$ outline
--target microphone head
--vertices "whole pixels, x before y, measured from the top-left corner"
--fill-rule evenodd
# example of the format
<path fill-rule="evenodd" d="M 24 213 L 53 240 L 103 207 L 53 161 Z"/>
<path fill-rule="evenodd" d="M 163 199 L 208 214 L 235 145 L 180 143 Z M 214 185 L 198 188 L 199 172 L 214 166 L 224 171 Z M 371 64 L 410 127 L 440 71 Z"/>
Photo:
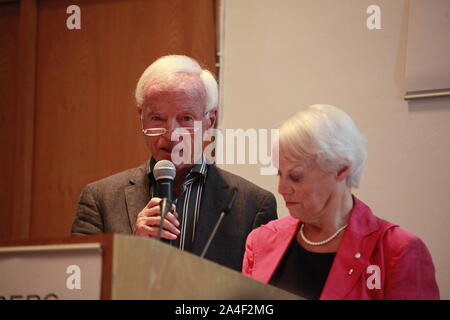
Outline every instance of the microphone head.
<path fill-rule="evenodd" d="M 225 214 L 229 214 L 233 206 L 236 199 L 236 198 L 238 191 L 236 187 L 234 187 L 230 192 L 227 200 L 226 205 L 223 209 L 223 211 Z"/>
<path fill-rule="evenodd" d="M 155 178 L 157 181 L 161 179 L 167 179 L 174 180 L 174 179 L 176 175 L 176 169 L 174 165 L 171 161 L 167 160 L 159 160 L 155 165 L 153 169 L 153 174 Z"/>

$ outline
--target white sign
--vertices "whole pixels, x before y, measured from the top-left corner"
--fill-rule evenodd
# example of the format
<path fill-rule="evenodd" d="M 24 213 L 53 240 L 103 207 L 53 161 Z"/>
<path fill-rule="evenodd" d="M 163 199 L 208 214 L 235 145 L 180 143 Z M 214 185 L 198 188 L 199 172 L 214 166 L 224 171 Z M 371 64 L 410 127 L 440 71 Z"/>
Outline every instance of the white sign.
<path fill-rule="evenodd" d="M 11 247 L 0 248 L 0 300 L 21 299 L 34 300 L 61 299 L 80 299 L 93 300 L 100 299 L 101 289 L 102 259 L 101 244 L 71 244 L 69 245 L 54 245 Z"/>

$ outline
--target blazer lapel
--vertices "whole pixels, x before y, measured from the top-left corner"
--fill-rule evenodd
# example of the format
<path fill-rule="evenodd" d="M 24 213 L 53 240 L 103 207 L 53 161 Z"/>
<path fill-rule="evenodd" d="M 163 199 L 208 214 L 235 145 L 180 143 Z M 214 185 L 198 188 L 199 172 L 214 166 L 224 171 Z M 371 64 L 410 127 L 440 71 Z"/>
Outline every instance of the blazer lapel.
<path fill-rule="evenodd" d="M 133 233 L 134 227 L 136 219 L 138 214 L 147 204 L 151 197 L 150 194 L 150 183 L 147 173 L 148 165 L 147 161 L 145 164 L 135 169 L 134 174 L 130 178 L 130 185 L 125 188 L 125 199 L 130 226 Z"/>
<path fill-rule="evenodd" d="M 255 268 L 256 275 L 251 275 L 264 283 L 268 283 L 273 276 L 288 248 L 296 234 L 301 221 L 297 219 L 287 216 L 289 217 L 284 218 L 284 224 L 278 227 L 272 235 L 266 237 L 274 237 L 268 241 L 264 240 L 267 246 L 260 251 L 272 252 L 272 254 L 268 255 L 264 263 L 264 268 Z M 260 257 L 254 257 L 258 259 Z"/>
<path fill-rule="evenodd" d="M 331 268 L 323 290 L 320 299 L 328 299 L 339 300 L 344 299 L 360 279 L 369 264 L 369 260 L 380 235 L 377 231 L 380 227 L 375 217 L 366 205 L 354 197 L 354 207 L 351 213 L 348 226 L 346 230 Z"/>
<path fill-rule="evenodd" d="M 214 165 L 210 165 L 207 172 L 206 181 L 203 190 L 201 209 L 195 234 L 195 238 L 193 246 L 193 253 L 199 255 L 201 254 L 209 238 L 220 215 L 220 211 L 224 206 L 227 199 L 229 186 L 220 175 L 218 170 Z"/>

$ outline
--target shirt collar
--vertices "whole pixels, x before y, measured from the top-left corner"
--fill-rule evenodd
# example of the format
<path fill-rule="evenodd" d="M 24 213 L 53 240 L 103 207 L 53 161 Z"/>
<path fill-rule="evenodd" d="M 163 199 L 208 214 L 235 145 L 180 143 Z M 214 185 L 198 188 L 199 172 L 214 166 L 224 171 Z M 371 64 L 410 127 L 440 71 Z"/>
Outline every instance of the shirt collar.
<path fill-rule="evenodd" d="M 190 171 L 189 172 L 186 178 L 187 178 L 192 175 L 202 176 L 200 177 L 206 178 L 207 166 L 208 162 L 203 152 L 199 162 L 199 163 L 194 164 Z M 152 179 L 153 175 L 152 172 L 155 165 L 156 165 L 156 161 L 152 156 L 148 162 L 147 169 L 147 173 Z"/>

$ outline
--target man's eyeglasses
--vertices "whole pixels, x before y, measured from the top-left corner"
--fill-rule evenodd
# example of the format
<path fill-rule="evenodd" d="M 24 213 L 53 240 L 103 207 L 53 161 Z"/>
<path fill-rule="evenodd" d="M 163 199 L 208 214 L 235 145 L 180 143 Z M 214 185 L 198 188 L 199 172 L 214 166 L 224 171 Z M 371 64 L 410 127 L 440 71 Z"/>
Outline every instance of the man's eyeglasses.
<path fill-rule="evenodd" d="M 143 128 L 143 118 L 141 115 L 141 120 L 142 132 L 147 136 L 152 137 L 164 135 L 170 131 L 166 128 Z M 178 127 L 180 128 L 175 128 L 173 131 L 181 135 L 191 135 L 195 133 L 195 131 L 199 129 L 200 128 L 194 127 Z M 203 118 L 209 114 L 209 111 L 204 113 Z"/>
<path fill-rule="evenodd" d="M 153 137 L 163 135 L 170 131 L 169 130 L 165 128 L 148 128 L 146 129 L 142 129 L 142 131 L 146 136 Z M 181 128 L 176 128 L 172 131 L 179 133 L 177 134 L 182 134 L 189 135 L 194 134 L 197 129 L 198 128 L 192 127 L 179 127 Z"/>

